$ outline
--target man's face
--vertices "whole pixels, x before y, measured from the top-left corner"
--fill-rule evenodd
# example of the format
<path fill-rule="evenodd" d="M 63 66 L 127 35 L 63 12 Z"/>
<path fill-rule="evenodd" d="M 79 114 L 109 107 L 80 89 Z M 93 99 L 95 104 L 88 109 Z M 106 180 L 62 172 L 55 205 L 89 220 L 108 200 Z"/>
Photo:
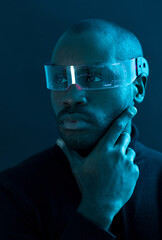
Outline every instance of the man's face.
<path fill-rule="evenodd" d="M 51 98 L 54 111 L 59 132 L 62 138 L 69 147 L 71 147 L 77 151 L 83 156 L 89 153 L 107 131 L 112 123 L 128 106 L 133 105 L 133 94 L 132 85 L 117 88 L 98 90 L 85 90 L 75 85 L 71 85 L 66 91 L 51 91 Z M 97 62 L 105 62 L 112 63 L 116 62 L 115 55 L 112 45 L 101 38 L 101 36 L 91 32 L 89 33 L 85 33 L 78 35 L 65 36 L 56 47 L 52 57 L 52 63 L 59 65 L 84 65 L 93 64 Z M 69 129 L 65 128 L 61 121 L 61 117 L 67 113 L 79 113 L 85 118 L 88 123 L 83 128 Z"/>

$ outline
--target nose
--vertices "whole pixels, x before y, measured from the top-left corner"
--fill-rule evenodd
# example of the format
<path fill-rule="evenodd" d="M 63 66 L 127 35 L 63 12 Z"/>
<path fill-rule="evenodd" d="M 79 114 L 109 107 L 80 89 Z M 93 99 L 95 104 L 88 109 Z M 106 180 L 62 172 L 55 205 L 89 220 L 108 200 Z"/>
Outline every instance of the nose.
<path fill-rule="evenodd" d="M 68 107 L 72 106 L 73 105 L 86 105 L 87 103 L 86 93 L 85 90 L 84 90 L 77 84 L 71 84 L 67 90 L 66 90 L 63 100 L 63 104 Z"/>

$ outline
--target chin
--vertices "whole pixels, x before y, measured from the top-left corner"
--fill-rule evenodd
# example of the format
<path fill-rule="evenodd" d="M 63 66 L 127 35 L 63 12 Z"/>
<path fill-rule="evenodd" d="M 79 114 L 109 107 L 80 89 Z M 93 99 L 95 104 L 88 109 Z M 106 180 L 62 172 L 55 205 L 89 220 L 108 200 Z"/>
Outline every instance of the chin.
<path fill-rule="evenodd" d="M 63 140 L 69 148 L 71 148 L 78 152 L 81 155 L 85 155 L 91 152 L 92 150 L 95 146 L 98 141 L 99 138 L 97 138 L 91 135 L 87 135 L 84 133 L 85 134 L 81 136 L 79 133 L 79 135 L 75 134 L 70 135 L 60 134 Z"/>
<path fill-rule="evenodd" d="M 90 141 L 91 139 L 82 140 L 81 138 L 79 139 L 74 139 L 76 138 L 71 139 L 63 138 L 63 139 L 67 145 L 71 148 L 72 148 L 77 151 L 87 151 L 88 149 L 92 149 L 94 145 L 94 142 Z"/>
<path fill-rule="evenodd" d="M 61 137 L 68 147 L 73 149 L 78 152 L 81 156 L 87 156 L 95 147 L 99 141 L 104 135 L 107 131 L 109 127 L 109 126 L 106 122 L 104 127 L 103 125 L 102 129 L 100 124 L 100 127 L 90 128 L 88 130 L 78 131 L 66 131 L 60 127 L 58 129 Z"/>
<path fill-rule="evenodd" d="M 80 146 L 74 145 L 76 146 L 67 144 L 68 146 L 77 152 L 80 156 L 85 157 L 89 155 L 94 148 L 96 144 L 94 145 L 91 144 L 91 145 L 87 147 L 87 144 L 86 146 L 82 145 L 83 146 L 79 145 Z"/>

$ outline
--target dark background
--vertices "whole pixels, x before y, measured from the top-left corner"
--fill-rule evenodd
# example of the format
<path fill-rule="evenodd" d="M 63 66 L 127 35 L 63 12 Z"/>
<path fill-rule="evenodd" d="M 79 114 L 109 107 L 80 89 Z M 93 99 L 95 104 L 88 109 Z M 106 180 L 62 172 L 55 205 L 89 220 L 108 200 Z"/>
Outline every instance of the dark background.
<path fill-rule="evenodd" d="M 161 1 L 136 0 L 116 1 L 87 1 L 61 0 L 57 1 L 47 0 L 32 0 L 24 1 L 20 0 L 14 1 L 10 0 L 1 2 L 0 27 L 0 78 L 1 82 L 0 87 L 0 170 L 10 167 L 24 160 L 28 157 L 53 145 L 58 137 L 58 133 L 50 100 L 50 91 L 46 89 L 44 71 L 43 65 L 50 61 L 53 49 L 60 35 L 72 24 L 80 20 L 88 18 L 103 18 L 114 22 L 132 31 L 139 39 L 143 47 L 144 52 L 144 56 L 148 61 L 150 69 L 150 76 L 145 99 L 142 105 L 139 105 L 138 114 L 135 118 L 135 122 L 140 131 L 140 140 L 147 145 L 161 152 L 162 146 L 161 136 L 162 132 L 162 109 L 161 105 L 162 99 L 162 82 L 161 75 L 162 63 L 161 59 L 162 51 L 162 29 L 161 31 L 162 16 L 161 11 L 162 5 Z"/>

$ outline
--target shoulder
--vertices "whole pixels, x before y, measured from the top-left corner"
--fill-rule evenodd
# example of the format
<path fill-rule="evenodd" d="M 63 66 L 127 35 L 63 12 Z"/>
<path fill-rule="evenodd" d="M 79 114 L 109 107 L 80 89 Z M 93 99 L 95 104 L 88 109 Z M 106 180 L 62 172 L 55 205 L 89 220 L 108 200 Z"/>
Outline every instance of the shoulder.
<path fill-rule="evenodd" d="M 143 176 L 150 179 L 150 181 L 159 181 L 160 178 L 162 181 L 162 153 L 143 144 L 139 142 L 136 142 L 136 146 L 135 148 L 137 152 L 137 156 L 135 160 L 135 162 L 139 167 L 139 169 Z"/>
<path fill-rule="evenodd" d="M 31 185 L 40 186 L 42 183 L 42 186 L 46 183 L 51 180 L 51 178 L 54 174 L 55 169 L 59 168 L 59 163 L 58 159 L 60 155 L 60 151 L 56 145 L 53 146 L 40 152 L 39 152 L 23 161 L 15 166 L 4 170 L 0 172 L 0 184 L 7 187 L 8 185 L 11 189 L 11 186 L 23 189 L 26 188 L 31 187 Z"/>
<path fill-rule="evenodd" d="M 150 160 L 151 161 L 158 163 L 161 165 L 162 163 L 162 153 L 145 145 L 140 142 L 137 141 L 136 146 L 137 150 L 140 152 L 140 156 Z"/>
<path fill-rule="evenodd" d="M 11 199 L 12 203 L 14 201 L 23 208 L 25 209 L 29 207 L 30 211 L 33 206 L 43 209 L 45 205 L 49 205 L 49 201 L 53 198 L 58 197 L 62 194 L 62 189 L 65 189 L 66 181 L 68 186 L 70 186 L 69 181 L 69 172 L 65 163 L 66 161 L 65 155 L 57 145 L 55 145 L 50 148 L 36 154 L 28 158 L 16 166 L 5 170 L 0 173 L 0 199 Z"/>

